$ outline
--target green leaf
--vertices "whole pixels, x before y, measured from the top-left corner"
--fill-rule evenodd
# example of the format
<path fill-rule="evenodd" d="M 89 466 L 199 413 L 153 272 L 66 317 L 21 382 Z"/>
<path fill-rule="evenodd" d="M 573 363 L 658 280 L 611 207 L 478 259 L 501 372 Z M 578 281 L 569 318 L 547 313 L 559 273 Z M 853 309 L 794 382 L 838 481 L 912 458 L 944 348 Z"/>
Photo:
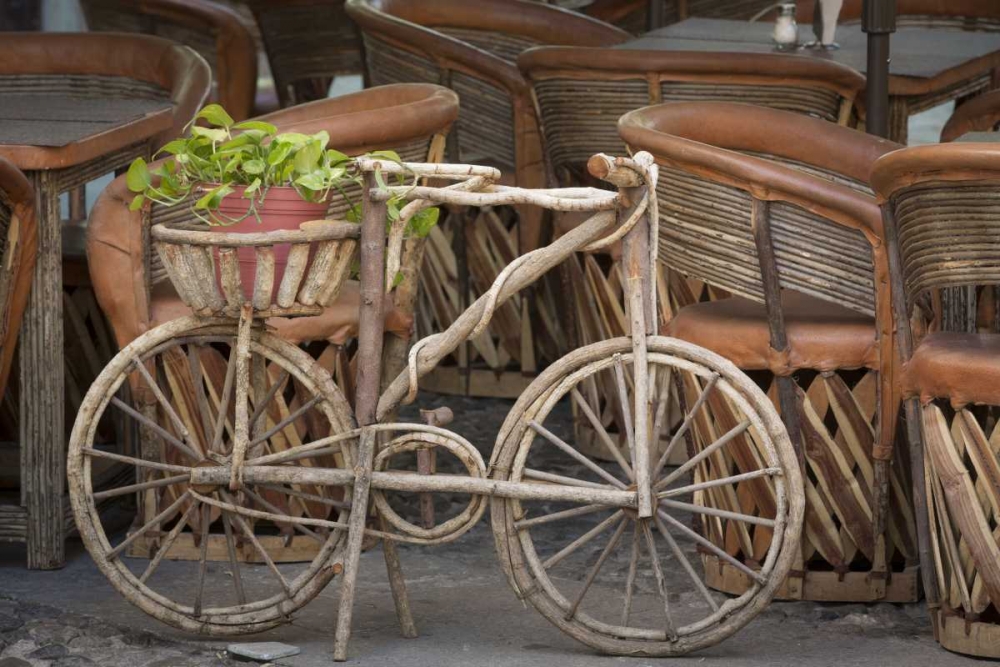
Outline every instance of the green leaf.
<path fill-rule="evenodd" d="M 186 150 L 188 141 L 185 139 L 177 139 L 167 143 L 167 144 L 160 148 L 156 155 L 164 154 L 176 155 Z"/>
<path fill-rule="evenodd" d="M 352 158 L 341 152 L 334 149 L 328 149 L 326 152 L 326 157 L 332 165 L 338 165 L 344 162 L 348 162 L 352 160 Z"/>
<path fill-rule="evenodd" d="M 388 160 L 396 163 L 400 163 L 403 161 L 395 151 L 387 150 L 383 151 L 374 151 L 369 153 L 369 157 Z"/>
<path fill-rule="evenodd" d="M 398 287 L 402 282 L 404 278 L 403 272 L 397 272 L 393 279 L 392 284 L 392 288 Z"/>
<path fill-rule="evenodd" d="M 245 130 L 251 130 L 261 132 L 268 137 L 277 133 L 277 128 L 273 125 L 263 121 L 249 120 L 238 123 L 234 126 L 234 129 Z"/>
<path fill-rule="evenodd" d="M 301 146 L 313 139 L 313 137 L 302 133 L 292 132 L 280 133 L 275 138 L 275 142 L 291 144 L 293 146 Z"/>
<path fill-rule="evenodd" d="M 129 206 L 129 211 L 135 211 L 141 208 L 145 201 L 145 196 L 141 194 L 137 194 L 132 200 Z"/>
<path fill-rule="evenodd" d="M 266 168 L 264 161 L 259 159 L 252 159 L 243 162 L 242 167 L 245 172 L 252 175 L 257 175 L 262 173 Z"/>
<path fill-rule="evenodd" d="M 325 189 L 326 184 L 320 172 L 311 172 L 298 177 L 294 182 L 295 184 L 311 190 L 318 191 Z"/>
<path fill-rule="evenodd" d="M 194 208 L 201 210 L 210 210 L 217 209 L 222 199 L 234 190 L 229 184 L 222 184 L 210 190 L 195 202 Z"/>
<path fill-rule="evenodd" d="M 275 147 L 273 147 L 271 151 L 267 156 L 267 163 L 272 166 L 279 164 L 287 158 L 293 149 L 293 145 L 286 143 L 280 143 Z"/>
<path fill-rule="evenodd" d="M 294 167 L 296 172 L 301 173 L 311 172 L 315 170 L 323 153 L 323 146 L 317 141 L 313 141 L 299 149 L 294 158 Z"/>
<path fill-rule="evenodd" d="M 204 137 L 215 143 L 226 141 L 229 137 L 228 132 L 224 129 L 214 129 L 197 126 L 192 126 L 191 130 L 192 136 Z"/>
<path fill-rule="evenodd" d="M 243 197 L 248 198 L 252 198 L 254 194 L 258 191 L 262 183 L 261 178 L 255 178 L 245 189 Z"/>
<path fill-rule="evenodd" d="M 151 184 L 151 177 L 145 161 L 141 158 L 137 158 L 131 163 L 126 176 L 126 183 L 129 190 L 140 193 L 145 191 Z"/>
<path fill-rule="evenodd" d="M 217 104 L 210 104 L 205 107 L 197 114 L 196 118 L 205 120 L 215 126 L 222 127 L 227 129 L 233 125 L 234 121 L 230 115 L 225 111 L 221 105 Z M 191 128 L 194 130 L 196 126 Z"/>
<path fill-rule="evenodd" d="M 422 210 L 412 217 L 409 223 L 409 229 L 411 234 L 420 238 L 425 238 L 430 232 L 433 227 L 437 225 L 440 214 L 440 209 L 435 207 Z"/>

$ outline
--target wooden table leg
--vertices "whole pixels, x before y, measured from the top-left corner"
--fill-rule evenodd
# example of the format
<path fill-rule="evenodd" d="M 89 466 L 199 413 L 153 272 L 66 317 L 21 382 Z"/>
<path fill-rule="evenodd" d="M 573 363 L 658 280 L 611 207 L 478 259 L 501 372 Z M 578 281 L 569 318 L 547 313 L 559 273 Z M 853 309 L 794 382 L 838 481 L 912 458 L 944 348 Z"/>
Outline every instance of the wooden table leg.
<path fill-rule="evenodd" d="M 891 96 L 889 102 L 889 116 L 888 120 L 889 128 L 889 139 L 905 146 L 908 140 L 908 130 L 909 108 L 908 102 L 905 98 L 897 96 Z"/>
<path fill-rule="evenodd" d="M 20 335 L 20 407 L 21 501 L 27 512 L 27 566 L 31 569 L 54 569 L 64 566 L 64 517 L 63 502 L 65 470 L 64 390 L 61 225 L 57 175 L 49 170 L 30 174 L 37 194 L 38 252 L 31 290 Z"/>

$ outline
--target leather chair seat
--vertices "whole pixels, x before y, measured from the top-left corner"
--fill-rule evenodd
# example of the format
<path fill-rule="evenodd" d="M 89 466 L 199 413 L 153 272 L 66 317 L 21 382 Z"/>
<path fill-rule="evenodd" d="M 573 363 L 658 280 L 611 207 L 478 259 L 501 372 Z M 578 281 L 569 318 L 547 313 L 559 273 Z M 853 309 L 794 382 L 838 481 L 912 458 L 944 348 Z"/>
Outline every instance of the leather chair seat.
<path fill-rule="evenodd" d="M 1000 334 L 976 334 L 945 332 L 936 332 L 927 335 L 919 344 L 903 371 L 903 389 L 905 398 L 917 396 L 925 403 L 935 398 L 947 398 L 957 408 L 970 403 L 1000 405 Z"/>
<path fill-rule="evenodd" d="M 319 340 L 325 340 L 332 344 L 341 345 L 358 335 L 360 306 L 359 284 L 355 281 L 347 281 L 343 287 L 337 301 L 326 308 L 322 314 L 314 317 L 284 318 L 272 318 L 267 321 L 268 326 L 273 327 L 282 338 L 295 344 Z M 181 301 L 171 283 L 163 281 L 152 288 L 150 303 L 150 326 L 154 327 L 172 320 L 192 314 L 192 310 Z M 408 338 L 412 327 L 412 318 L 392 306 L 390 300 L 386 300 L 385 317 L 385 330 L 402 338 Z"/>
<path fill-rule="evenodd" d="M 744 370 L 769 370 L 777 375 L 788 375 L 799 369 L 813 369 L 821 371 L 879 367 L 874 318 L 795 291 L 784 290 L 782 298 L 789 349 L 786 353 L 778 353 L 770 347 L 770 332 L 764 304 L 737 297 L 695 304 L 682 308 L 663 329 L 663 334 L 705 347 L 728 359 Z"/>

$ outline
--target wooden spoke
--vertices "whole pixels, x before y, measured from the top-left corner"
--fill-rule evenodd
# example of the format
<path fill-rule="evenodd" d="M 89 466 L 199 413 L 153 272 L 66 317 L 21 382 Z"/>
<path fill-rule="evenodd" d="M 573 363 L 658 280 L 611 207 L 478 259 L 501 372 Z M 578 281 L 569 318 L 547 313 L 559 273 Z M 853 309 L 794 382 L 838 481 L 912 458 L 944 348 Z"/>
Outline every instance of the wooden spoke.
<path fill-rule="evenodd" d="M 190 459 L 195 462 L 199 461 L 203 458 L 196 452 L 158 424 L 142 415 L 116 396 L 111 397 L 111 404 L 121 410 L 134 419 L 156 431 L 165 441 L 183 453 Z"/>
<path fill-rule="evenodd" d="M 323 399 L 323 395 L 316 395 L 273 427 L 262 434 L 251 442 L 251 447 L 267 440 L 293 422 Z"/>
<path fill-rule="evenodd" d="M 781 474 L 781 468 L 766 468 L 727 477 L 709 480 L 659 492 L 656 497 L 663 499 L 680 496 L 696 492 L 705 489 L 737 483 L 748 480 L 766 476 L 775 476 Z"/>
<path fill-rule="evenodd" d="M 654 480 L 659 475 L 668 460 L 670 455 L 688 430 L 695 416 L 707 399 L 714 388 L 720 376 L 719 374 L 713 374 L 708 381 L 699 396 L 694 405 L 687 413 L 681 425 L 674 434 L 657 463 L 653 473 Z"/>
<path fill-rule="evenodd" d="M 587 418 L 596 433 L 609 452 L 627 476 L 630 481 L 634 481 L 634 474 L 632 468 L 621 453 L 620 449 L 610 436 L 598 417 L 593 411 L 588 403 L 575 386 L 571 391 L 571 395 L 580 410 Z"/>
<path fill-rule="evenodd" d="M 233 513 L 233 519 L 238 527 L 250 541 L 258 553 L 265 562 L 272 573 L 279 582 L 284 592 L 290 599 L 293 595 L 287 581 L 277 567 L 270 555 L 247 524 L 243 517 L 236 513 Z M 220 492 L 226 502 L 232 505 L 236 505 L 235 501 L 227 492 L 221 491 Z"/>
<path fill-rule="evenodd" d="M 222 453 L 221 445 L 228 416 L 228 409 L 231 398 L 235 376 L 236 358 L 236 346 L 232 344 L 231 348 L 224 382 L 222 392 L 219 398 L 219 406 L 209 451 Z"/>
<path fill-rule="evenodd" d="M 662 506 L 668 508 L 716 517 L 773 528 L 776 524 L 775 520 L 730 511 L 716 508 L 683 502 L 663 499 L 658 502 Z"/>
<path fill-rule="evenodd" d="M 623 510 L 618 510 L 611 515 L 592 529 L 575 540 L 558 552 L 543 562 L 542 567 L 547 570 L 556 565 L 568 556 L 619 521 L 624 521 L 625 517 Z"/>
<path fill-rule="evenodd" d="M 107 490 L 93 493 L 94 500 L 101 500 L 106 498 L 115 497 L 135 492 L 187 482 L 190 478 L 189 473 L 175 476 L 147 481 Z"/>
<path fill-rule="evenodd" d="M 652 449 L 654 452 L 659 445 L 666 420 L 667 412 L 669 401 L 671 395 L 670 390 L 672 373 L 669 367 L 666 372 L 666 381 L 659 385 L 661 388 L 660 396 L 656 407 L 650 440 Z M 652 474 L 654 479 L 659 469 L 653 469 Z M 658 379 L 652 379 L 654 386 L 658 383 Z M 654 365 L 651 370 L 656 368 Z"/>
<path fill-rule="evenodd" d="M 208 556 L 209 528 L 211 520 L 211 507 L 206 504 L 202 504 L 201 520 L 200 551 L 200 563 L 198 579 L 198 588 L 193 606 L 193 610 L 194 616 L 201 616 L 205 577 L 207 572 Z"/>
<path fill-rule="evenodd" d="M 700 545 L 704 547 L 716 555 L 734 566 L 760 585 L 766 584 L 766 578 L 761 574 L 753 570 L 740 561 L 694 531 L 661 510 L 657 512 L 658 516 L 669 525 L 675 528 L 690 539 Z"/>
<path fill-rule="evenodd" d="M 650 556 L 652 567 L 658 590 L 663 601 L 664 608 L 666 619 L 666 635 L 671 641 L 675 641 L 678 637 L 673 621 L 670 606 L 668 593 L 658 554 L 653 536 L 649 524 L 649 520 L 640 520 L 639 522 Z"/>
<path fill-rule="evenodd" d="M 269 511 L 278 514 L 287 516 L 287 514 L 259 495 L 246 488 L 244 490 L 249 497 Z M 325 543 L 325 538 L 308 528 L 299 524 L 291 523 L 292 528 L 315 540 L 321 545 Z M 279 520 L 276 520 L 277 523 L 284 523 Z"/>
<path fill-rule="evenodd" d="M 528 528 L 537 525 L 543 524 L 590 514 L 602 510 L 608 509 L 607 506 L 593 504 L 561 511 L 528 519 L 523 519 L 514 523 L 514 527 L 519 530 Z"/>
<path fill-rule="evenodd" d="M 543 438 L 574 459 L 579 462 L 599 476 L 618 488 L 625 489 L 626 485 L 591 460 L 585 456 L 540 424 L 532 420 L 528 425 L 536 432 L 543 436 Z"/>
<path fill-rule="evenodd" d="M 344 441 L 358 438 L 358 431 L 350 431 L 321 439 L 292 449 L 252 458 L 247 461 L 247 465 L 272 465 L 305 458 L 304 454 L 325 450 L 336 444 Z M 319 453 L 313 456 L 323 455 Z"/>
<path fill-rule="evenodd" d="M 636 577 L 640 550 L 641 532 L 640 526 L 638 520 L 634 524 L 633 539 L 628 572 L 626 580 L 621 623 L 623 627 L 628 627 L 631 612 L 633 597 L 634 585 Z"/>
<path fill-rule="evenodd" d="M 186 426 L 168 400 L 155 380 L 151 375 L 143 362 L 138 359 L 134 359 L 132 365 L 141 375 L 172 423 L 177 432 L 184 441 L 191 444 L 191 439 L 190 434 Z"/>
<path fill-rule="evenodd" d="M 523 477 L 531 479 L 563 485 L 587 488 L 604 489 L 613 488 L 609 485 L 575 479 L 565 476 L 529 468 L 525 468 L 523 472 Z"/>
<path fill-rule="evenodd" d="M 150 562 L 139 579 L 140 583 L 145 583 L 152 575 L 168 552 L 170 548 L 181 532 L 187 524 L 190 517 L 198 506 L 192 503 L 160 544 L 153 559 Z"/>
<path fill-rule="evenodd" d="M 83 454 L 97 458 L 103 458 L 133 465 L 167 472 L 184 473 L 190 473 L 190 467 L 143 460 L 124 455 L 91 448 L 82 449 Z"/>
<path fill-rule="evenodd" d="M 750 424 L 749 420 L 745 420 L 726 433 L 717 440 L 703 449 L 654 485 L 655 490 L 659 490 L 665 487 L 695 467 L 713 453 L 743 433 L 749 428 Z"/>
<path fill-rule="evenodd" d="M 301 460 L 336 454 L 342 451 L 341 445 L 336 445 L 302 452 L 297 451 L 302 447 L 297 447 L 253 460 L 253 465 L 268 465 L 268 463 L 261 460 L 269 456 L 273 456 L 277 457 L 275 460 L 282 463 L 288 463 Z"/>
<path fill-rule="evenodd" d="M 230 519 L 228 513 L 222 511 L 222 518 L 227 546 L 228 557 L 232 571 L 233 580 L 238 602 L 241 605 L 246 603 L 246 597 L 241 576 L 240 567 L 236 551 L 236 546 Z"/>
<path fill-rule="evenodd" d="M 637 464 L 635 457 L 635 451 L 634 432 L 631 414 L 631 407 L 628 398 L 628 394 L 622 359 L 620 354 L 614 355 L 614 368 L 623 420 L 625 427 L 627 441 L 631 459 L 631 464 L 634 471 Z"/>
<path fill-rule="evenodd" d="M 694 569 L 685 555 L 658 515 L 654 515 L 655 525 L 667 543 L 676 560 L 680 563 L 687 574 L 694 584 L 695 588 L 700 592 L 713 611 L 717 611 L 719 607 L 701 578 Z"/>
<path fill-rule="evenodd" d="M 127 536 L 125 540 L 111 550 L 107 555 L 108 560 L 114 559 L 125 549 L 152 527 L 169 519 L 175 514 L 187 498 L 187 493 L 183 493 L 172 503 L 143 526 Z"/>
<path fill-rule="evenodd" d="M 350 503 L 342 501 L 338 501 L 315 494 L 308 493 L 279 484 L 256 484 L 255 486 L 272 490 L 291 496 L 312 502 L 341 509 L 350 509 Z"/>
<path fill-rule="evenodd" d="M 204 437 L 208 438 L 213 432 L 213 426 L 204 384 L 204 374 L 199 352 L 201 345 L 195 343 L 188 346 L 187 355 L 197 403 L 202 423 Z M 198 448 L 202 457 L 206 454 L 199 443 Z"/>
<path fill-rule="evenodd" d="M 571 619 L 575 616 L 578 609 L 584 598 L 595 580 L 597 575 L 607 559 L 616 547 L 628 523 L 626 520 L 622 520 L 609 540 L 606 546 L 599 556 L 597 560 L 588 572 L 582 588 L 578 594 L 566 616 L 567 620 Z"/>
<path fill-rule="evenodd" d="M 251 425 L 256 423 L 257 421 L 267 408 L 273 398 L 284 386 L 290 375 L 288 371 L 283 369 L 281 374 L 276 382 L 271 385 L 261 401 L 256 405 L 249 422 Z"/>

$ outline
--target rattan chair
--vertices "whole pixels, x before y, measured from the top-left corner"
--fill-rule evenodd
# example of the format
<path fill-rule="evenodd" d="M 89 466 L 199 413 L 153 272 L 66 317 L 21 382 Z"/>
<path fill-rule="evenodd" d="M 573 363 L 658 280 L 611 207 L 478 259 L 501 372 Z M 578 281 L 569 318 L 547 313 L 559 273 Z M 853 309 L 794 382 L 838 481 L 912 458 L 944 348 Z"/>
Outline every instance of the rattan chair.
<path fill-rule="evenodd" d="M 947 650 L 1000 659 L 1000 554 L 996 534 L 1000 510 L 1000 464 L 996 444 L 1000 404 L 1000 240 L 1000 156 L 994 144 L 962 143 L 909 148 L 881 158 L 874 166 L 871 180 L 883 204 L 902 365 L 899 381 L 905 401 L 907 427 L 915 466 L 918 518 L 926 518 L 920 547 L 927 597 L 937 639 Z"/>
<path fill-rule="evenodd" d="M 989 132 L 996 131 L 1000 125 L 1000 91 L 992 91 L 978 96 L 958 106 L 943 128 L 941 135 L 941 142 L 947 142 L 954 141 L 963 135 L 973 132 Z"/>
<path fill-rule="evenodd" d="M 327 97 L 331 83 L 336 76 L 363 73 L 363 63 L 360 38 L 357 28 L 345 14 L 345 0 L 243 0 L 252 11 L 261 35 L 281 107 L 286 107 Z"/>
<path fill-rule="evenodd" d="M 628 33 L 582 15 L 543 4 L 518 0 L 348 0 L 347 11 L 363 31 L 369 82 L 376 84 L 399 81 L 438 81 L 458 92 L 462 107 L 455 135 L 449 139 L 452 161 L 493 164 L 523 187 L 543 187 L 546 179 L 536 120 L 528 87 L 514 63 L 524 49 L 541 44 L 612 45 L 629 39 Z M 418 331 L 424 335 L 445 329 L 462 310 L 492 283 L 499 271 L 519 254 L 539 246 L 543 232 L 542 212 L 534 207 L 520 207 L 514 217 L 509 210 L 458 211 L 432 236 L 428 249 L 436 261 L 424 265 L 423 284 L 427 319 L 418 320 Z M 533 295 L 504 305 L 486 334 L 463 346 L 425 379 L 426 387 L 446 393 L 516 397 L 522 392 L 538 369 L 567 349 L 551 285 L 538 286 Z"/>
<path fill-rule="evenodd" d="M 157 256 L 150 250 L 149 233 L 150 225 L 195 221 L 187 206 L 165 209 L 155 206 L 144 211 L 128 211 L 131 194 L 121 176 L 102 192 L 91 214 L 87 246 L 93 282 L 100 304 L 110 321 L 119 345 L 123 346 L 155 326 L 191 313 L 177 294 Z M 406 161 L 440 161 L 444 154 L 445 136 L 458 114 L 458 99 L 450 90 L 434 85 L 405 84 L 375 88 L 342 97 L 308 103 L 260 117 L 286 131 L 313 133 L 323 130 L 330 134 L 330 146 L 353 155 L 375 150 L 394 150 Z M 330 372 L 346 396 L 352 398 L 354 377 L 351 362 L 358 325 L 360 295 L 356 281 L 344 286 L 340 296 L 321 316 L 292 319 L 267 320 L 286 340 L 302 345 Z M 386 329 L 389 335 L 386 364 L 398 372 L 402 367 L 412 327 L 416 285 L 410 280 L 395 289 L 393 302 L 387 301 Z M 289 535 L 288 541 L 268 543 L 268 551 L 277 562 L 312 558 L 319 546 L 315 541 Z M 138 376 L 132 390 L 132 402 L 140 413 L 157 412 L 157 400 Z M 420 243 L 408 244 L 409 254 L 403 258 L 405 275 L 415 275 L 422 251 Z M 190 533 L 174 544 L 171 558 L 187 558 L 197 554 Z M 205 375 L 222 387 L 225 359 L 205 364 Z M 149 556 L 157 536 L 137 540 L 133 555 Z M 340 195 L 330 203 L 330 215 L 342 218 L 350 203 Z M 155 501 L 145 503 L 139 516 L 155 516 L 164 497 L 157 495 Z M 182 368 L 175 383 L 196 385 Z M 360 201 L 360 190 L 353 186 L 345 191 L 352 202 Z M 220 544 L 218 553 L 225 555 L 225 547 Z M 323 437 L 326 433 L 312 433 L 312 437 Z"/>
<path fill-rule="evenodd" d="M 620 122 L 621 134 L 631 149 L 651 151 L 659 165 L 659 250 L 662 263 L 734 294 L 732 298 L 685 306 L 666 325 L 663 333 L 712 349 L 752 375 L 777 403 L 793 442 L 803 454 L 807 524 L 802 537 L 802 559 L 779 593 L 781 597 L 820 600 L 864 600 L 915 601 L 918 595 L 916 538 L 905 465 L 892 457 L 898 398 L 892 383 L 894 355 L 888 273 L 878 206 L 865 180 L 872 162 L 898 145 L 804 115 L 746 105 L 707 102 L 665 104 L 628 113 Z M 729 521 L 701 520 L 704 536 L 753 567 L 770 533 L 746 529 Z M 764 517 L 772 510 L 768 485 L 753 480 L 731 495 L 708 493 L 695 495 L 693 502 Z M 691 453 L 734 426 L 731 411 L 723 401 L 709 399 L 696 419 Z M 727 563 L 703 553 L 706 581 L 714 588 L 738 595 L 752 582 Z M 698 479 L 719 478 L 743 472 L 749 461 L 713 455 L 695 471 Z M 703 388 L 688 377 L 684 379 L 686 405 L 692 405 Z M 887 512 L 879 513 L 879 498 L 887 499 Z"/>
<path fill-rule="evenodd" d="M 949 0 L 945 2 L 941 0 L 896 0 L 897 28 L 911 27 L 1000 32 L 1000 4 L 994 0 Z M 838 22 L 846 24 L 856 24 L 861 22 L 863 0 L 844 0 Z M 797 0 L 796 16 L 799 24 L 812 23 L 816 0 Z"/>
<path fill-rule="evenodd" d="M 238 15 L 228 7 L 206 0 L 80 0 L 89 30 L 140 33 L 159 36 L 189 46 L 201 55 L 210 66 L 213 74 L 213 99 L 223 105 L 236 120 L 243 120 L 253 115 L 257 80 L 256 48 L 251 34 Z"/>
<path fill-rule="evenodd" d="M 590 184 L 585 165 L 592 153 L 623 154 L 625 147 L 616 129 L 620 115 L 656 102 L 704 100 L 745 102 L 802 113 L 845 125 L 852 120 L 855 101 L 866 83 L 864 77 L 848 67 L 812 58 L 764 53 L 734 60 L 730 54 L 558 47 L 537 47 L 522 53 L 517 63 L 531 85 L 543 138 L 548 169 L 555 185 Z M 619 262 L 592 255 L 582 255 L 564 264 L 565 283 L 574 287 L 572 330 L 579 345 L 628 334 Z M 725 292 L 661 265 L 661 304 L 664 320 L 684 305 L 722 297 Z M 576 414 L 577 445 L 591 456 L 607 458 L 606 448 L 598 441 L 586 415 Z M 556 234 L 564 233 L 580 217 L 571 214 L 556 217 Z"/>

